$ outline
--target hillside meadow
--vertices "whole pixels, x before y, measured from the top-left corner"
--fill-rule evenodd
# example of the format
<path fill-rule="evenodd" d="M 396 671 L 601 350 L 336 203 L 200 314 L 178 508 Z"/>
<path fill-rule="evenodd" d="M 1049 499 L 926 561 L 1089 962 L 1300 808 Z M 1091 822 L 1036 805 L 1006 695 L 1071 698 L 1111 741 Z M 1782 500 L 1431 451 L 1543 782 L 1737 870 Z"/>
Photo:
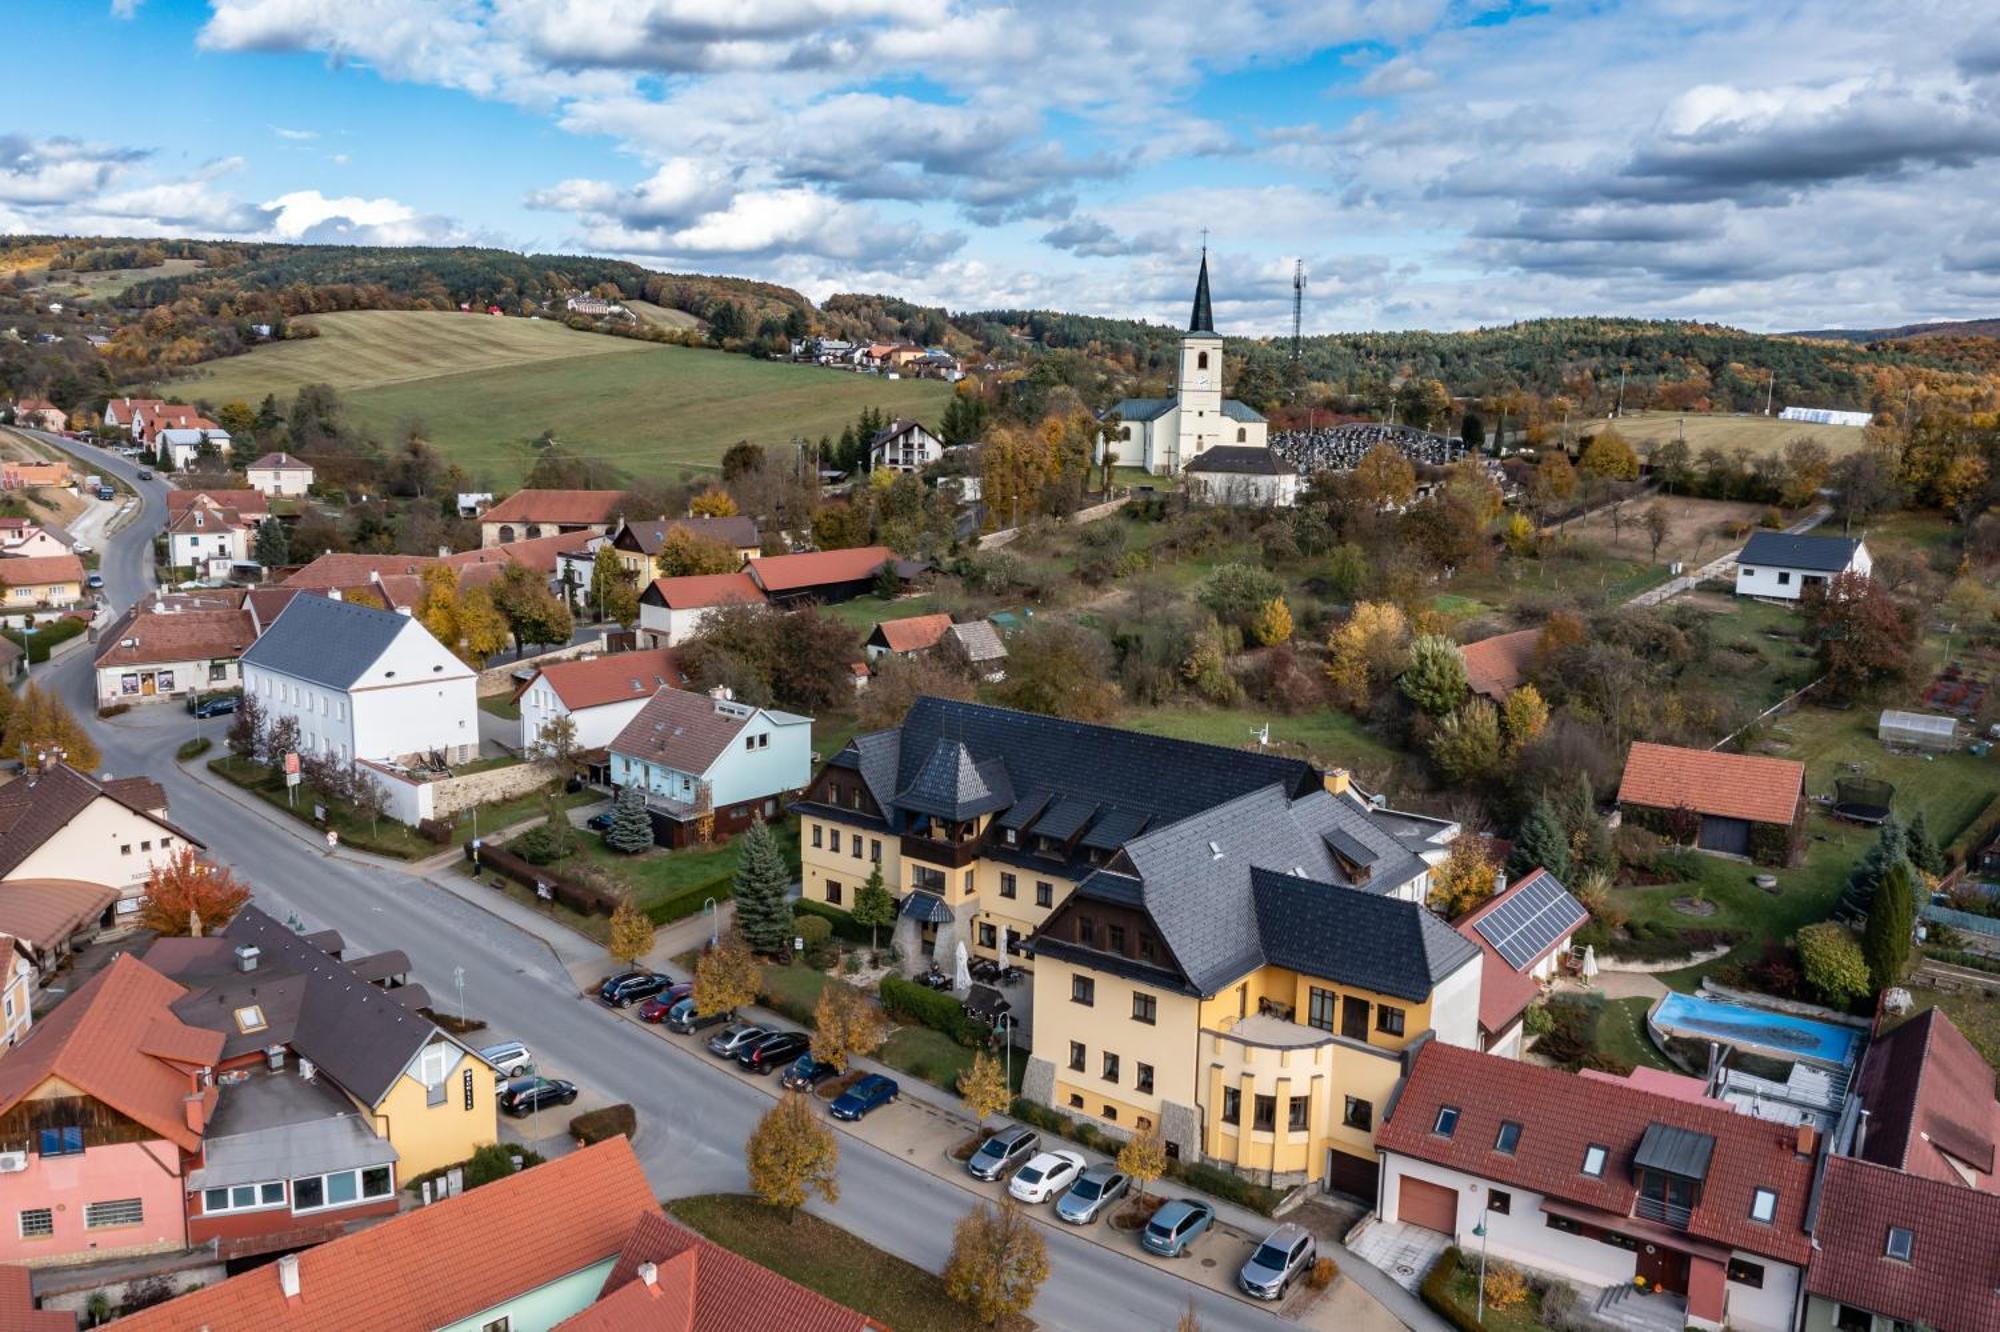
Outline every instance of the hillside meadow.
<path fill-rule="evenodd" d="M 684 470 L 714 470 L 727 446 L 743 438 L 772 445 L 839 432 L 867 406 L 935 422 L 949 396 L 949 386 L 937 381 L 897 381 L 579 332 L 552 321 L 425 311 L 367 311 L 312 316 L 320 336 L 268 345 L 243 355 L 205 364 L 200 372 L 163 386 L 163 391 L 217 403 L 239 398 L 254 404 L 270 393 L 284 399 L 305 383 L 326 382 L 338 389 L 353 423 L 389 443 L 407 421 L 420 420 L 433 444 L 482 484 L 515 485 L 533 463 L 533 442 L 549 429 L 565 445 L 639 477 L 670 477 Z"/>
<path fill-rule="evenodd" d="M 1836 458 L 1857 451 L 1866 443 L 1863 429 L 1789 421 L 1756 415 L 1650 412 L 1630 412 L 1611 423 L 1594 423 L 1584 428 L 1594 433 L 1603 424 L 1612 424 L 1643 456 L 1650 447 L 1675 439 L 1684 431 L 1687 444 L 1696 457 L 1706 448 L 1717 447 L 1727 454 L 1741 447 L 1756 456 L 1779 453 L 1793 439 L 1804 437 L 1816 439 Z"/>

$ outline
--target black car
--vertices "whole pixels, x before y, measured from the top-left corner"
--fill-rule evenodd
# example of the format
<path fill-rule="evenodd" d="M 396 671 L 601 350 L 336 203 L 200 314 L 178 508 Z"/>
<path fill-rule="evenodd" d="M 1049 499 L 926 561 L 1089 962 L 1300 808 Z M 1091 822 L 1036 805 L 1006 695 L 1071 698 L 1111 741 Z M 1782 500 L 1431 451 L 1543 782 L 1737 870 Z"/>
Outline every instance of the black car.
<path fill-rule="evenodd" d="M 801 1054 L 787 1069 L 781 1080 L 783 1087 L 793 1090 L 808 1090 L 837 1075 L 839 1071 L 831 1063 L 813 1058 L 810 1054 Z"/>
<path fill-rule="evenodd" d="M 808 1052 L 811 1042 L 810 1037 L 803 1033 L 785 1032 L 771 1035 L 741 1051 L 736 1057 L 738 1063 L 749 1071 L 762 1075 L 790 1064 L 801 1055 Z"/>
<path fill-rule="evenodd" d="M 195 717 L 204 719 L 233 714 L 238 710 L 238 696 L 231 694 L 225 694 L 199 699 L 191 700 L 190 711 Z"/>
<path fill-rule="evenodd" d="M 608 832 L 614 821 L 614 811 L 605 810 L 591 816 L 586 822 L 587 829 L 601 833 Z"/>
<path fill-rule="evenodd" d="M 154 479 L 154 472 L 150 469 L 141 468 L 138 473 L 139 480 L 150 480 Z"/>
<path fill-rule="evenodd" d="M 672 984 L 671 978 L 665 975 L 639 970 L 635 970 L 616 974 L 606 979 L 599 988 L 598 996 L 603 1003 L 615 1008 L 623 1008 L 636 1001 L 648 998 L 665 990 Z"/>
<path fill-rule="evenodd" d="M 510 1082 L 500 1097 L 500 1110 L 513 1117 L 525 1117 L 541 1109 L 556 1105 L 569 1105 L 577 1099 L 578 1091 L 575 1085 L 565 1080 L 531 1076 Z"/>

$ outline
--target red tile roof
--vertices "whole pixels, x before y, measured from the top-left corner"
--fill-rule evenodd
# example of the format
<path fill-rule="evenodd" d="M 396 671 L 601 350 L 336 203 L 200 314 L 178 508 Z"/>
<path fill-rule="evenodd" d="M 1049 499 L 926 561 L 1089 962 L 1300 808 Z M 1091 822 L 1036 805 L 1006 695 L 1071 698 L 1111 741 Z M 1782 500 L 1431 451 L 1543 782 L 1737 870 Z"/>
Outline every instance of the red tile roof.
<path fill-rule="evenodd" d="M 195 1091 L 195 1072 L 216 1062 L 223 1044 L 222 1035 L 184 1025 L 169 1008 L 188 991 L 130 955 L 120 955 L 48 1016 L 34 1025 L 27 1036 L 0 1064 L 0 1112 L 5 1112 L 52 1077 L 75 1087 L 189 1152 L 199 1149 L 200 1135 L 188 1122 L 186 1099 Z M 214 1087 L 203 1093 L 204 1119 L 215 1103 Z"/>
<path fill-rule="evenodd" d="M 917 652 L 933 648 L 951 628 L 952 620 L 950 614 L 941 613 L 877 622 L 871 637 L 871 645 L 880 645 L 895 653 Z"/>
<path fill-rule="evenodd" d="M 52 950 L 80 929 L 94 921 L 119 897 L 116 889 L 100 884 L 68 879 L 22 879 L 0 885 L 0 930 L 40 950 Z"/>
<path fill-rule="evenodd" d="M 78 1323 L 74 1313 L 58 1310 L 39 1310 L 34 1307 L 31 1272 L 26 1267 L 0 1266 L 0 1332 L 75 1332 Z"/>
<path fill-rule="evenodd" d="M 679 688 L 687 682 L 674 649 L 657 648 L 608 655 L 587 660 L 556 663 L 542 668 L 537 678 L 547 683 L 571 712 L 607 704 L 649 698 L 661 688 Z"/>
<path fill-rule="evenodd" d="M 1941 1010 L 1933 1008 L 1877 1038 L 1868 1051 L 1854 1087 L 1868 1113 L 1866 1136 L 1857 1155 L 1876 1163 L 1952 1184 L 1968 1182 L 1946 1156 L 1972 1170 L 1974 1187 L 1996 1189 L 1996 1150 L 2000 1148 L 2000 1101 L 1996 1100 L 1995 1071 Z"/>
<path fill-rule="evenodd" d="M 1801 1266 L 1811 1251 L 1803 1226 L 1813 1174 L 1813 1159 L 1796 1152 L 1795 1129 L 1735 1112 L 1718 1102 L 1700 1104 L 1431 1041 L 1419 1053 L 1392 1115 L 1376 1134 L 1378 1147 L 1619 1217 L 1630 1216 L 1637 1191 L 1632 1159 L 1649 1126 L 1657 1124 L 1710 1136 L 1716 1144 L 1688 1230 L 1691 1235 Z M 1749 1219 L 1754 1191 L 1760 1186 L 1778 1192 L 1774 1224 Z M 1524 1126 L 1512 1157 L 1493 1150 L 1499 1126 L 1508 1120 Z M 1580 1171 L 1588 1146 L 1605 1146 L 1609 1161 L 1601 1178 Z M 1441 1106 L 1457 1106 L 1460 1120 L 1449 1140 L 1432 1132 Z"/>
<path fill-rule="evenodd" d="M 1575 930 L 1554 938 L 1519 970 L 1506 961 L 1474 926 L 1538 880 L 1550 877 L 1547 871 L 1539 867 L 1455 922 L 1453 927 L 1480 949 L 1485 958 L 1481 973 L 1479 1024 L 1492 1037 L 1503 1033 L 1540 994 L 1540 984 L 1528 972 L 1537 963 L 1568 943 Z"/>
<path fill-rule="evenodd" d="M 1852 1158 L 1836 1157 L 1828 1161 L 1814 1239 L 1818 1247 L 1805 1282 L 1810 1293 L 1904 1322 L 1959 1332 L 2000 1332 L 2000 1195 L 1942 1183 Z M 1888 1232 L 1892 1225 L 1912 1232 L 1909 1261 L 1887 1257 Z"/>
<path fill-rule="evenodd" d="M 578 549 L 579 541 L 586 540 L 574 532 L 530 539 L 443 556 L 442 562 L 462 570 L 471 567 L 511 562 L 523 564 L 546 575 L 554 576 L 559 555 Z"/>
<path fill-rule="evenodd" d="M 1510 691 L 1521 684 L 1534 658 L 1540 635 L 1538 630 L 1530 629 L 1495 636 L 1464 645 L 1460 648 L 1471 692 L 1499 702 Z"/>
<path fill-rule="evenodd" d="M 307 471 L 313 470 L 310 464 L 285 452 L 280 451 L 266 454 L 247 464 L 249 468 L 262 470 Z"/>
<path fill-rule="evenodd" d="M 673 610 L 696 609 L 727 605 L 760 604 L 766 600 L 764 592 L 746 572 L 725 574 L 698 575 L 656 579 L 647 593 L 659 604 Z"/>
<path fill-rule="evenodd" d="M 198 504 L 208 507 L 233 509 L 243 516 L 268 517 L 268 498 L 260 492 L 253 489 L 228 489 L 190 490 L 174 489 L 167 492 L 166 497 L 169 514 L 176 515 Z"/>
<path fill-rule="evenodd" d="M 766 592 L 801 591 L 816 587 L 856 582 L 874 578 L 884 562 L 894 562 L 897 558 L 892 550 L 881 545 L 848 549 L 754 558 L 747 562 L 747 570 Z"/>
<path fill-rule="evenodd" d="M 492 506 L 479 520 L 483 523 L 550 523 L 576 525 L 596 525 L 612 523 L 630 503 L 630 498 L 625 491 L 597 490 L 523 489 Z"/>
<path fill-rule="evenodd" d="M 155 614 L 135 609 L 119 619 L 99 640 L 102 646 L 94 662 L 99 669 L 219 659 L 234 659 L 257 638 L 250 612 L 238 609 L 174 612 Z"/>
<path fill-rule="evenodd" d="M 661 688 L 611 742 L 608 750 L 698 776 L 705 773 L 734 741 L 756 713 L 742 705 L 724 704 L 706 694 Z"/>
<path fill-rule="evenodd" d="M 77 556 L 66 553 L 61 555 L 12 557 L 0 558 L 0 586 L 52 585 L 82 582 L 85 573 Z"/>
<path fill-rule="evenodd" d="M 617 1255 L 639 1221 L 659 1208 L 627 1140 L 617 1137 L 298 1254 L 299 1296 L 286 1299 L 277 1266 L 264 1266 L 124 1318 L 120 1332 L 430 1332 Z"/>
<path fill-rule="evenodd" d="M 284 587 L 343 590 L 370 586 L 378 577 L 384 581 L 400 577 L 416 578 L 433 565 L 442 564 L 459 570 L 461 588 L 484 585 L 498 579 L 508 565 L 518 563 L 546 576 L 554 576 L 558 556 L 576 545 L 579 539 L 574 533 L 516 542 L 443 556 L 326 552 L 285 578 Z"/>
<path fill-rule="evenodd" d="M 1630 746 L 1617 802 L 1668 810 L 1684 805 L 1697 813 L 1781 825 L 1791 825 L 1803 795 L 1806 765 L 1793 760 L 1688 749 L 1636 741 Z"/>

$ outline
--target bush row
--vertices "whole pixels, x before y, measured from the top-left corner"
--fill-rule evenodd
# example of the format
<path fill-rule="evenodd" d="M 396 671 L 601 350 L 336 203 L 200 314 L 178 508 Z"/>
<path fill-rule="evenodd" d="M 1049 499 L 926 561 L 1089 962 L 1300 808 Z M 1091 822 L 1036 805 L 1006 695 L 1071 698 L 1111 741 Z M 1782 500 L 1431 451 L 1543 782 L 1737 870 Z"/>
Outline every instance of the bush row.
<path fill-rule="evenodd" d="M 1952 842 L 1945 849 L 1944 854 L 1948 867 L 1955 868 L 1965 863 L 1971 855 L 1982 848 L 2000 832 L 2000 794 L 1995 794 Z"/>
<path fill-rule="evenodd" d="M 45 621 L 38 625 L 35 633 L 26 635 L 29 664 L 41 664 L 49 659 L 53 647 L 88 632 L 88 621 L 68 616 L 51 621 Z"/>
<path fill-rule="evenodd" d="M 802 899 L 794 903 L 795 915 L 817 917 L 829 921 L 834 936 L 849 942 L 864 944 L 871 944 L 871 929 L 855 922 L 847 911 L 812 900 Z"/>
<path fill-rule="evenodd" d="M 734 882 L 733 875 L 725 874 L 713 879 L 684 889 L 644 908 L 644 912 L 655 926 L 661 926 L 690 917 L 705 909 L 705 901 L 712 897 L 719 905 L 732 897 Z"/>
<path fill-rule="evenodd" d="M 945 1034 L 968 1048 L 981 1048 L 991 1040 L 992 1027 L 966 1014 L 959 1000 L 949 993 L 935 991 L 893 975 L 882 978 L 879 990 L 884 1009 L 892 1015 L 926 1026 Z"/>
<path fill-rule="evenodd" d="M 1926 956 L 1938 962 L 1991 973 L 2000 974 L 2000 958 L 1963 950 L 1953 949 L 1932 948 L 1926 950 Z"/>
<path fill-rule="evenodd" d="M 213 742 L 205 737 L 185 741 L 177 750 L 177 758 L 183 762 L 197 759 L 210 751 Z"/>
<path fill-rule="evenodd" d="M 482 870 L 490 870 L 532 890 L 541 882 L 548 885 L 556 901 L 581 914 L 611 915 L 617 905 L 614 899 L 592 887 L 576 882 L 548 869 L 536 866 L 521 858 L 498 848 L 482 846 L 479 850 L 477 861 Z M 464 853 L 469 861 L 474 858 L 471 842 L 464 844 Z"/>

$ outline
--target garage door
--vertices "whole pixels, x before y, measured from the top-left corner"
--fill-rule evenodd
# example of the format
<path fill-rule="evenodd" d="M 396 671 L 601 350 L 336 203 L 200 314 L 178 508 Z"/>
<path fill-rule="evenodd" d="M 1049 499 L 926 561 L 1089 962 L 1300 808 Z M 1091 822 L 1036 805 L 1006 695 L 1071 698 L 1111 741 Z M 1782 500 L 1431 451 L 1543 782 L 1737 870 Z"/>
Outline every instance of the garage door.
<path fill-rule="evenodd" d="M 1714 852 L 1741 855 L 1748 855 L 1750 826 L 1746 820 L 1704 815 L 1701 822 L 1698 844 L 1701 849 Z"/>
<path fill-rule="evenodd" d="M 1402 1222 L 1427 1228 L 1449 1236 L 1455 1236 L 1457 1195 L 1453 1189 L 1406 1176 L 1401 1180 L 1398 1211 Z"/>
<path fill-rule="evenodd" d="M 1329 1148 L 1329 1163 L 1327 1186 L 1329 1191 L 1349 1195 L 1373 1205 L 1377 1195 L 1379 1168 L 1377 1161 Z"/>

